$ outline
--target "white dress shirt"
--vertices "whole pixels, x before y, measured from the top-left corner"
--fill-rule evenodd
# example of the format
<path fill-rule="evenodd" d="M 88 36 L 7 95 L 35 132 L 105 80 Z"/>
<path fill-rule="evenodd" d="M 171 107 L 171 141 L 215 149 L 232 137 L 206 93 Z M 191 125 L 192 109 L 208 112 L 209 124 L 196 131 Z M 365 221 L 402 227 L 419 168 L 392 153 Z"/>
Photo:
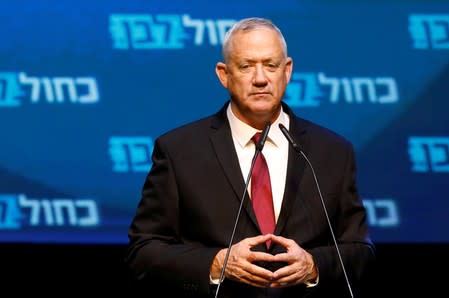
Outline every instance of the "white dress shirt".
<path fill-rule="evenodd" d="M 280 130 L 278 124 L 282 123 L 285 127 L 289 128 L 289 117 L 282 109 L 279 117 L 272 123 L 264 146 L 262 152 L 267 162 L 269 170 L 272 189 L 273 204 L 274 208 L 276 222 L 277 222 L 283 198 L 285 186 L 288 158 L 288 148 L 289 144 L 287 140 Z M 255 152 L 255 144 L 251 139 L 255 133 L 260 131 L 239 120 L 233 113 L 229 103 L 227 110 L 227 116 L 230 124 L 232 135 L 240 166 L 244 179 L 247 179 L 249 171 L 251 166 L 251 162 Z M 248 192 L 251 197 L 250 187 L 248 187 Z"/>

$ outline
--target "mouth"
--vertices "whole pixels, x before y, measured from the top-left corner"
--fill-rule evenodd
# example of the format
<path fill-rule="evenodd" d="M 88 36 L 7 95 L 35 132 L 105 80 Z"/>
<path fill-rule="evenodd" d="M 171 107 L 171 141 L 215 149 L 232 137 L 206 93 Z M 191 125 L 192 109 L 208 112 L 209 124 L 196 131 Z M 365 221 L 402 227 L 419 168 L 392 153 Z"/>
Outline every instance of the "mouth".
<path fill-rule="evenodd" d="M 249 95 L 256 96 L 262 96 L 271 95 L 271 93 L 269 92 L 254 92 Z"/>

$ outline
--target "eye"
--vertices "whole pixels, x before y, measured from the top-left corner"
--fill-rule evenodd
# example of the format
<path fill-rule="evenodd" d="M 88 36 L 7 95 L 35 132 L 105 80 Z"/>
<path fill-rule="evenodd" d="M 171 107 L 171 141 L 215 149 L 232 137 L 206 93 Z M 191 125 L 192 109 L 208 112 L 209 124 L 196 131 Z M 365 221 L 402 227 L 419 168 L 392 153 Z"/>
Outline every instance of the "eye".
<path fill-rule="evenodd" d="M 248 72 L 249 71 L 251 66 L 249 65 L 251 64 L 240 64 L 238 67 L 240 71 L 244 72 Z"/>
<path fill-rule="evenodd" d="M 269 71 L 275 71 L 279 66 L 279 64 L 275 63 L 268 63 L 267 62 L 266 67 Z"/>

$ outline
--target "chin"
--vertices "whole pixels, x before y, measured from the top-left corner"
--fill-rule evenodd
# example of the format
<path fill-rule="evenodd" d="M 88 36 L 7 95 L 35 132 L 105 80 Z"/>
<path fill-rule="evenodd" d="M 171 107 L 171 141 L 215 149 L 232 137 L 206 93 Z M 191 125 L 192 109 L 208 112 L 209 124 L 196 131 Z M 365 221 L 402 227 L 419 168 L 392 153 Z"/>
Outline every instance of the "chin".
<path fill-rule="evenodd" d="M 251 110 L 257 113 L 272 113 L 278 109 L 280 105 L 280 102 L 273 102 L 272 100 L 268 101 L 269 100 L 265 101 L 258 101 L 252 104 L 251 106 Z"/>

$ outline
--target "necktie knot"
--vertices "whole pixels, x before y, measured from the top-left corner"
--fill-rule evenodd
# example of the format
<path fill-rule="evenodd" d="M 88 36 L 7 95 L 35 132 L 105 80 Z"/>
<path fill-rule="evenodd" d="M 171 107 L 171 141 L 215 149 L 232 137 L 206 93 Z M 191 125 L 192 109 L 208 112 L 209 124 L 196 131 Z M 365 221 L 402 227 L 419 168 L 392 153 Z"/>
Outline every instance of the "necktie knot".
<path fill-rule="evenodd" d="M 256 143 L 256 146 L 259 141 L 261 137 L 261 133 L 259 132 L 258 132 L 254 134 L 252 138 L 252 140 L 254 143 L 255 145 Z"/>

